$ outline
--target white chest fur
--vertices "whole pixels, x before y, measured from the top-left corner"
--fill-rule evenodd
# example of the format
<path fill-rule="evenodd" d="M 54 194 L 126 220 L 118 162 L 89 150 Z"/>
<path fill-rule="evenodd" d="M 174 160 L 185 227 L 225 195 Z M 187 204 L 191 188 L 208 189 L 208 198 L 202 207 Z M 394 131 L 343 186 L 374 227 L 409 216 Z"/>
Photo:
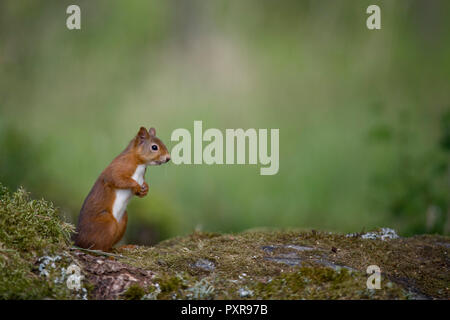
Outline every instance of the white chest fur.
<path fill-rule="evenodd" d="M 112 211 L 113 211 L 113 215 L 117 222 L 121 222 L 120 221 L 126 209 L 128 203 L 132 196 L 132 192 L 131 189 L 117 189 Z M 146 166 L 142 164 L 143 165 L 138 165 L 132 177 L 138 184 L 142 185 L 144 182 L 144 177 Z"/>

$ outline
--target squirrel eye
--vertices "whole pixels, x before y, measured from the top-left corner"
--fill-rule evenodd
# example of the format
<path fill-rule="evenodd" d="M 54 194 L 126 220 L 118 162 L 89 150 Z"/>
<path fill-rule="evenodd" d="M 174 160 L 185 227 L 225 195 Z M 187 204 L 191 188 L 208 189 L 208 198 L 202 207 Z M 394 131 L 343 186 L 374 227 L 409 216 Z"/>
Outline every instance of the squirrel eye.
<path fill-rule="evenodd" d="M 154 143 L 151 147 L 153 151 L 157 151 L 158 150 L 158 146 L 155 144 Z"/>

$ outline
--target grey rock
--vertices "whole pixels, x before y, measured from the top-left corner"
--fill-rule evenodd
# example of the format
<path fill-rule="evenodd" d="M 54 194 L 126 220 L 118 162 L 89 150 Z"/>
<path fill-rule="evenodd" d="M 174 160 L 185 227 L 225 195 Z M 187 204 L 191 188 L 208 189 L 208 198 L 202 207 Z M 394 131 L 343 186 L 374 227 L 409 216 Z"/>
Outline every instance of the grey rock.
<path fill-rule="evenodd" d="M 281 248 L 292 249 L 296 250 L 297 251 L 310 251 L 315 249 L 313 248 L 304 246 L 294 245 L 288 244 L 290 245 L 272 245 L 262 246 L 261 249 L 268 253 L 270 253 L 277 249 Z"/>
<path fill-rule="evenodd" d="M 290 266 L 301 266 L 302 260 L 301 258 L 297 257 L 296 258 L 290 257 L 265 257 L 264 259 L 268 261 L 274 261 L 274 262 L 286 264 Z"/>
<path fill-rule="evenodd" d="M 196 263 L 191 266 L 205 271 L 211 272 L 215 270 L 215 265 L 213 262 L 206 259 L 199 259 Z"/>

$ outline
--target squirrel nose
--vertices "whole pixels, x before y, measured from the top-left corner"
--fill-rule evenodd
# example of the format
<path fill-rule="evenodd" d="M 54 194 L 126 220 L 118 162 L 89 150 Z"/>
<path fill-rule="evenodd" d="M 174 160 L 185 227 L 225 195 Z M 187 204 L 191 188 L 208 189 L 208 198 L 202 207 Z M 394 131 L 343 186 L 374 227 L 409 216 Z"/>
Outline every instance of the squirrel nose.
<path fill-rule="evenodd" d="M 169 162 L 171 159 L 170 155 L 167 155 L 166 158 L 166 162 Z"/>

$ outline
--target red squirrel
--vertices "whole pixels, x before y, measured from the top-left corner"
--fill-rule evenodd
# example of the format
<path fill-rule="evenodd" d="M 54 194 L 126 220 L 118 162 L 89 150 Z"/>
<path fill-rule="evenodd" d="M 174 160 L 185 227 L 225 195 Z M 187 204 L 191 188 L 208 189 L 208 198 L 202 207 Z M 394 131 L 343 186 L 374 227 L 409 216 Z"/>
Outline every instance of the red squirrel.
<path fill-rule="evenodd" d="M 138 133 L 130 142 L 124 151 L 116 157 L 100 175 L 85 200 L 81 209 L 75 236 L 75 244 L 81 248 L 110 251 L 115 244 L 120 241 L 125 232 L 128 219 L 126 209 L 128 202 L 133 194 L 143 198 L 148 192 L 148 186 L 144 179 L 146 167 L 150 165 L 159 165 L 170 161 L 170 155 L 166 147 L 161 140 L 156 137 L 155 128 L 148 129 L 141 127 Z"/>

